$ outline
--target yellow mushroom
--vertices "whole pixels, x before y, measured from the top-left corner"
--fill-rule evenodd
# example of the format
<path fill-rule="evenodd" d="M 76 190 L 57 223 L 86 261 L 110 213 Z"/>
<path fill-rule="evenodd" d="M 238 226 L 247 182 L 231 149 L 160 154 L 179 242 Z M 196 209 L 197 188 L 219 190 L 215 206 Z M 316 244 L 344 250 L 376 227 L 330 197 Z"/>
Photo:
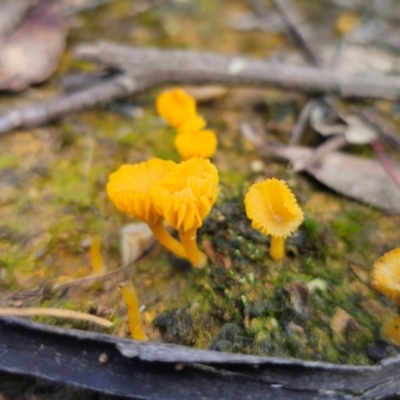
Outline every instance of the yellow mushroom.
<path fill-rule="evenodd" d="M 267 235 L 271 235 L 270 255 L 273 260 L 280 260 L 284 257 L 285 251 L 284 244 L 286 238 L 296 230 L 303 220 L 303 214 L 293 194 L 284 181 L 273 178 L 255 184 L 250 187 L 244 201 L 248 218 L 252 220 L 252 227 Z"/>
<path fill-rule="evenodd" d="M 400 247 L 397 248 L 386 253 L 374 263 L 371 275 L 371 283 L 373 288 L 379 291 L 388 297 L 400 308 Z"/>
<path fill-rule="evenodd" d="M 186 253 L 187 257 L 195 267 L 203 267 L 206 262 L 206 256 L 198 249 L 196 240 L 197 236 L 197 230 L 202 224 L 203 219 L 208 215 L 217 197 L 219 190 L 217 186 L 219 180 L 217 168 L 208 160 L 197 158 L 192 158 L 173 167 L 167 176 L 154 184 L 151 191 L 155 208 L 159 214 L 163 216 L 168 224 L 179 231 L 180 238 Z"/>
<path fill-rule="evenodd" d="M 179 134 L 188 133 L 194 133 L 202 130 L 206 125 L 206 121 L 200 116 L 197 115 L 193 117 L 184 121 L 177 127 L 177 130 Z"/>
<path fill-rule="evenodd" d="M 140 319 L 140 313 L 139 302 L 135 292 L 132 287 L 126 286 L 122 284 L 119 284 L 118 287 L 122 295 L 124 301 L 126 305 L 128 314 L 128 320 L 131 334 L 133 339 L 138 340 L 148 340 L 147 336 L 142 327 Z"/>
<path fill-rule="evenodd" d="M 154 183 L 165 177 L 175 166 L 174 162 L 154 158 L 147 161 L 132 165 L 128 164 L 123 165 L 115 172 L 110 174 L 107 186 L 107 193 L 112 202 L 121 210 L 136 218 L 140 219 L 147 223 L 155 236 L 164 246 L 180 257 L 186 257 L 185 251 L 181 243 L 180 243 L 169 234 L 165 227 L 163 218 L 156 210 L 154 206 L 150 191 Z"/>
<path fill-rule="evenodd" d="M 195 131 L 184 133 L 180 133 L 176 136 L 175 141 L 175 146 L 178 152 L 183 160 L 187 160 L 194 157 L 201 158 L 211 158 L 214 154 L 216 150 L 217 144 L 217 140 L 216 136 L 214 132 L 210 130 L 204 130 L 200 131 Z"/>
<path fill-rule="evenodd" d="M 397 345 L 400 345 L 400 316 L 398 315 L 394 315 L 396 316 L 391 316 L 384 321 L 381 328 L 381 335 L 387 340 Z"/>
<path fill-rule="evenodd" d="M 195 120 L 198 125 L 202 120 L 204 124 L 200 129 L 204 127 L 205 123 L 203 119 L 197 120 L 196 105 L 195 99 L 179 88 L 178 88 L 161 93 L 156 100 L 156 107 L 159 114 L 171 125 L 176 128 L 177 128 L 185 122 Z"/>

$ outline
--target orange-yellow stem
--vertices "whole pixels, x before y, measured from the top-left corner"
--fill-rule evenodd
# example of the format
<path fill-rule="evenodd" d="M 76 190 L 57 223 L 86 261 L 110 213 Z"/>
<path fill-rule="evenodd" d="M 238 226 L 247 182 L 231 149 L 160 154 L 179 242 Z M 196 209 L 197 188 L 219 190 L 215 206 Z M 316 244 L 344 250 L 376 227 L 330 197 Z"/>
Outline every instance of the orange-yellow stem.
<path fill-rule="evenodd" d="M 157 223 L 153 225 L 148 225 L 152 231 L 154 235 L 162 245 L 168 249 L 173 253 L 179 257 L 188 258 L 188 257 L 182 244 L 177 240 L 172 237 L 165 227 L 163 219 L 160 219 Z"/>
<path fill-rule="evenodd" d="M 186 232 L 179 231 L 181 241 L 184 248 L 186 252 L 186 256 L 190 261 L 194 267 L 199 268 L 203 268 L 207 261 L 207 256 L 198 249 L 196 240 L 197 238 L 197 228 L 191 229 Z"/>
<path fill-rule="evenodd" d="M 285 253 L 285 239 L 282 237 L 271 236 L 270 253 L 271 258 L 276 261 L 280 260 L 284 257 Z"/>

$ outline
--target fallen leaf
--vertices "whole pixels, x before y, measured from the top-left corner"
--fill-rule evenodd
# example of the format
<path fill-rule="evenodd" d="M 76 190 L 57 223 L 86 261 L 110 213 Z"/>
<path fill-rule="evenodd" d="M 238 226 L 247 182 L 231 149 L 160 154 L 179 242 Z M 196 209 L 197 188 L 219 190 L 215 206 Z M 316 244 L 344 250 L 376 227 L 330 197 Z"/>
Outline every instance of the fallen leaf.
<path fill-rule="evenodd" d="M 17 30 L 8 35 L 4 36 L 0 39 L 0 90 L 20 91 L 32 84 L 39 83 L 47 79 L 57 68 L 65 47 L 66 38 L 68 31 L 67 25 L 55 6 L 50 2 L 42 2 L 30 12 L 26 20 L 21 24 Z"/>
<path fill-rule="evenodd" d="M 35 0 L 2 0 L 0 3 L 0 36 L 1 36 L 10 32 L 22 21 L 29 10 L 32 7 L 39 1 Z"/>
<path fill-rule="evenodd" d="M 329 136 L 333 135 L 344 134 L 348 143 L 357 144 L 363 144 L 370 143 L 377 139 L 378 136 L 375 129 L 374 129 L 368 124 L 364 122 L 361 118 L 356 115 L 340 113 L 336 113 L 333 107 L 326 101 L 320 101 L 312 108 L 310 115 L 310 124 L 314 130 L 324 136 Z"/>
<path fill-rule="evenodd" d="M 311 308 L 311 296 L 310 291 L 308 287 L 305 283 L 298 281 L 293 281 L 285 285 L 284 289 L 288 292 L 290 299 L 291 307 L 294 312 L 298 315 L 306 318 L 309 316 Z"/>
<path fill-rule="evenodd" d="M 400 213 L 400 191 L 386 172 L 379 161 L 372 159 L 367 159 L 358 157 L 340 152 L 332 152 L 325 155 L 320 159 L 306 168 L 306 171 L 322 183 L 341 194 L 374 206 L 382 210 L 393 213 Z M 313 149 L 304 147 L 292 147 L 267 148 L 266 151 L 286 159 L 293 163 L 308 157 L 313 153 Z M 393 173 L 400 177 L 400 167 L 393 164 Z"/>
<path fill-rule="evenodd" d="M 350 265 L 350 268 L 354 273 L 361 281 L 365 283 L 369 282 L 369 273 L 360 267 L 356 265 Z"/>
<path fill-rule="evenodd" d="M 361 118 L 355 115 L 351 115 L 343 116 L 341 114 L 341 118 L 346 122 L 347 126 L 345 130 L 344 134 L 348 143 L 355 144 L 364 144 L 371 143 L 376 140 L 377 140 L 378 136 L 375 129 L 374 129 L 368 124 L 362 121 Z"/>
<path fill-rule="evenodd" d="M 330 326 L 333 331 L 340 334 L 343 334 L 348 328 L 353 329 L 359 329 L 359 326 L 356 320 L 348 313 L 343 309 L 339 307 L 336 307 L 335 312 L 330 322 Z"/>

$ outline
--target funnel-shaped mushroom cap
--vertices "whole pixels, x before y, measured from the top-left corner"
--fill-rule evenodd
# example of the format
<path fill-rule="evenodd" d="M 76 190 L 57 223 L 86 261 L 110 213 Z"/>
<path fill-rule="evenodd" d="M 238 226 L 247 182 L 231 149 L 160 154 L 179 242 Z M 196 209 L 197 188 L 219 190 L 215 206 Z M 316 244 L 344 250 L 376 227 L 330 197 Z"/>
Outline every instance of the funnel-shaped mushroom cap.
<path fill-rule="evenodd" d="M 400 306 L 400 247 L 397 248 L 386 253 L 374 263 L 371 276 L 371 283 L 374 288 L 390 298 L 398 306 Z"/>
<path fill-rule="evenodd" d="M 296 230 L 303 220 L 303 214 L 293 194 L 284 181 L 273 178 L 252 185 L 245 197 L 245 202 L 247 217 L 252 220 L 252 227 L 260 231 L 265 234 L 283 238 L 285 238 Z"/>
<path fill-rule="evenodd" d="M 164 92 L 156 99 L 156 107 L 159 114 L 171 125 L 177 128 L 186 121 L 190 121 L 196 117 L 196 104 L 195 99 L 181 89 L 177 88 L 172 90 Z"/>
<path fill-rule="evenodd" d="M 178 133 L 195 133 L 202 130 L 206 125 L 206 121 L 200 116 L 196 115 L 190 119 L 183 121 L 178 127 Z"/>
<path fill-rule="evenodd" d="M 400 315 L 394 315 L 396 316 L 391 316 L 383 322 L 381 329 L 381 335 L 386 339 L 399 346 L 400 344 Z"/>
<path fill-rule="evenodd" d="M 219 180 L 217 168 L 207 159 L 193 158 L 175 166 L 165 178 L 154 184 L 151 192 L 152 194 L 154 205 L 158 213 L 162 215 L 168 224 L 174 228 L 183 232 L 200 227 L 204 218 L 208 215 L 216 199 L 219 190 L 217 186 Z"/>
<path fill-rule="evenodd" d="M 119 209 L 131 215 L 144 221 L 150 225 L 157 223 L 161 216 L 155 209 L 152 202 L 150 191 L 153 184 L 166 176 L 175 165 L 174 161 L 168 161 L 154 158 L 147 161 L 132 165 L 127 164 L 122 166 L 115 172 L 110 174 L 109 181 L 107 185 L 107 192 L 109 197 Z"/>
<path fill-rule="evenodd" d="M 187 160 L 194 157 L 201 158 L 211 158 L 214 154 L 216 150 L 217 144 L 217 140 L 216 136 L 214 132 L 210 130 L 205 130 L 197 132 L 181 133 L 176 136 L 175 141 L 175 145 L 180 155 L 183 160 Z"/>

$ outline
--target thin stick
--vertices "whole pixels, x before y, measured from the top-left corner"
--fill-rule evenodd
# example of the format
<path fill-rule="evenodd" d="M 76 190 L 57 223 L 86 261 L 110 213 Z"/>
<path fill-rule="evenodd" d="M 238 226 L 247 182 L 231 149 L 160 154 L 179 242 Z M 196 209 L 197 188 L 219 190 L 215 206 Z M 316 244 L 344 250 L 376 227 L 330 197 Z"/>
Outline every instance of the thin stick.
<path fill-rule="evenodd" d="M 168 84 L 182 84 L 186 83 L 199 84 L 219 83 L 224 85 L 273 87 L 285 90 L 316 94 L 335 94 L 345 97 L 365 97 L 395 99 L 400 98 L 400 78 L 391 76 L 383 76 L 352 74 L 321 68 L 294 66 L 260 61 L 242 57 L 229 57 L 217 54 L 205 52 L 177 50 L 163 50 L 111 44 L 104 42 L 92 45 L 82 45 L 77 48 L 75 53 L 78 58 L 94 61 L 102 65 L 118 69 L 137 79 L 138 84 L 144 79 L 156 86 Z"/>
<path fill-rule="evenodd" d="M 301 27 L 301 25 L 296 14 L 296 7 L 288 0 L 272 0 L 286 26 L 289 36 L 302 48 L 305 55 L 313 65 L 321 67 L 322 63 L 314 47 L 306 36 Z"/>
<path fill-rule="evenodd" d="M 91 275 L 84 277 L 68 281 L 63 283 L 57 284 L 52 287 L 53 291 L 62 291 L 68 289 L 73 286 L 78 286 L 88 284 L 92 284 L 99 281 L 103 281 L 107 279 L 115 276 L 128 270 L 136 263 L 145 256 L 153 249 L 156 242 L 154 239 L 150 244 L 136 259 L 132 261 L 127 264 L 123 265 L 112 271 L 102 274 Z"/>
<path fill-rule="evenodd" d="M 99 317 L 89 314 L 77 311 L 61 309 L 57 308 L 41 308 L 37 307 L 27 308 L 18 308 L 8 307 L 6 308 L 0 308 L 0 317 L 9 316 L 25 317 L 30 316 L 49 316 L 59 318 L 68 318 L 82 320 L 90 322 L 105 327 L 110 327 L 114 324 L 112 322 L 103 318 Z"/>
<path fill-rule="evenodd" d="M 118 75 L 117 77 L 111 78 L 105 82 L 79 92 L 74 93 L 60 98 L 44 102 L 40 104 L 17 109 L 0 116 L 0 135 L 21 127 L 30 127 L 37 126 L 65 115 L 80 111 L 104 104 L 121 97 L 125 97 L 132 93 L 140 93 L 141 87 L 136 84 L 133 78 L 122 75 Z"/>
<path fill-rule="evenodd" d="M 374 128 L 380 136 L 381 139 L 389 145 L 393 146 L 400 152 L 400 138 L 394 130 L 379 114 L 374 108 L 370 107 L 366 108 L 358 107 L 354 106 L 353 109 L 362 119 Z"/>
<path fill-rule="evenodd" d="M 310 114 L 315 105 L 317 104 L 318 100 L 313 98 L 308 100 L 304 107 L 303 107 L 293 128 L 291 136 L 289 143 L 289 146 L 293 146 L 298 144 L 304 131 L 309 119 Z"/>
<path fill-rule="evenodd" d="M 306 169 L 317 161 L 326 154 L 332 151 L 338 150 L 340 148 L 348 144 L 346 139 L 344 135 L 336 135 L 331 138 L 327 140 L 315 149 L 311 155 L 307 159 L 299 161 L 293 164 L 292 171 L 294 172 L 298 172 L 302 171 Z"/>
<path fill-rule="evenodd" d="M 371 145 L 374 151 L 381 163 L 386 172 L 389 176 L 395 185 L 400 189 L 400 182 L 398 178 L 395 174 L 393 170 L 393 166 L 390 163 L 383 148 L 382 143 L 378 140 L 374 141 Z"/>
<path fill-rule="evenodd" d="M 288 35 L 302 48 L 303 52 L 313 66 L 322 66 L 322 62 L 317 53 L 311 41 L 306 36 L 301 28 L 301 24 L 296 16 L 296 7 L 288 0 L 272 0 L 286 26 Z M 310 99 L 302 109 L 296 122 L 292 130 L 291 137 L 289 143 L 290 147 L 298 144 L 307 125 L 311 111 L 317 103 L 317 99 Z"/>
<path fill-rule="evenodd" d="M 14 110 L 0 117 L 0 135 L 15 129 L 37 126 L 65 115 L 106 104 L 113 100 L 137 94 L 157 86 L 172 84 L 219 84 L 233 86 L 273 87 L 294 92 L 295 91 L 317 95 L 326 94 L 335 94 L 343 97 L 378 98 L 393 100 L 400 98 L 400 78 L 392 76 L 372 76 L 346 73 L 317 68 L 273 64 L 241 57 L 231 57 L 210 53 L 176 50 L 163 50 L 133 47 L 104 43 L 80 46 L 75 53 L 81 58 L 94 61 L 111 68 L 126 72 L 96 86 L 56 99 L 36 105 Z"/>

